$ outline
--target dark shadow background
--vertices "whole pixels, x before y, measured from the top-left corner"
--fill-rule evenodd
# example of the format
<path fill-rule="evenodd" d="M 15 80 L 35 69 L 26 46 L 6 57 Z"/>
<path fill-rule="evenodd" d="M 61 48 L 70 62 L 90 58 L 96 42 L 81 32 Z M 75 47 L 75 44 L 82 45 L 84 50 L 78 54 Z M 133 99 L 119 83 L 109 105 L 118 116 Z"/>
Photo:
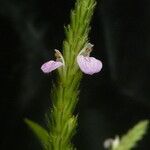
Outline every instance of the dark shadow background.
<path fill-rule="evenodd" d="M 91 42 L 95 44 L 95 48 L 92 55 L 102 60 L 103 64 L 102 72 L 92 76 L 84 75 L 81 86 L 82 90 L 80 97 L 80 101 L 77 110 L 80 113 L 79 118 L 79 124 L 78 133 L 75 138 L 74 142 L 79 150 L 103 150 L 103 142 L 106 138 L 113 137 L 117 134 L 122 135 L 131 127 L 141 120 L 150 118 L 150 27 L 150 0 L 104 0 L 98 3 L 92 23 L 92 30 L 90 36 Z M 0 131 L 0 150 L 41 150 L 40 144 L 33 135 L 22 120 L 27 117 L 44 125 L 44 114 L 51 104 L 49 96 L 50 95 L 51 81 L 55 77 L 54 73 L 50 75 L 44 75 L 40 69 L 41 64 L 53 57 L 53 48 L 61 49 L 62 43 L 64 37 L 63 26 L 69 22 L 69 14 L 70 10 L 74 5 L 74 0 L 12 0 L 0 0 L 0 81 L 0 120 L 1 124 Z M 134 150 L 150 150 L 150 131 Z"/>

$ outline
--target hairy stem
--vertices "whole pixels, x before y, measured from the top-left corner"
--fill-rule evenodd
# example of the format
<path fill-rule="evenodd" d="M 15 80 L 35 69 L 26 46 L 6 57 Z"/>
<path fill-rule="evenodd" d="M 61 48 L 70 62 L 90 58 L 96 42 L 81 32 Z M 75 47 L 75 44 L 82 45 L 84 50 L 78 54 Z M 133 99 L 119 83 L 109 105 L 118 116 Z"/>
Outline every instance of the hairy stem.
<path fill-rule="evenodd" d="M 65 28 L 66 38 L 63 43 L 63 54 L 65 62 L 65 66 L 64 67 L 59 69 L 58 74 L 57 83 L 55 83 L 52 92 L 53 107 L 51 111 L 50 132 L 50 150 L 73 150 L 74 148 L 72 144 L 71 143 L 72 138 L 75 133 L 77 124 L 77 116 L 73 115 L 74 110 L 76 105 L 78 101 L 79 88 L 79 84 L 82 76 L 82 74 L 79 70 L 76 62 L 76 58 L 79 52 L 85 45 L 88 41 L 88 34 L 90 30 L 90 24 L 91 18 L 93 14 L 94 8 L 96 4 L 95 0 L 77 0 L 76 5 L 75 3 L 75 8 L 71 13 L 71 23 Z"/>

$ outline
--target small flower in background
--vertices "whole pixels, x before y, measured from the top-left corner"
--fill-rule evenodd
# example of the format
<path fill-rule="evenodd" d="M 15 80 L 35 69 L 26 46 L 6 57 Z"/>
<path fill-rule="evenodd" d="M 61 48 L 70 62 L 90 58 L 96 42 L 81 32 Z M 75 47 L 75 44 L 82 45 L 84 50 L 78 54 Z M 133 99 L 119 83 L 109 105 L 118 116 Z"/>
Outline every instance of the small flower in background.
<path fill-rule="evenodd" d="M 55 53 L 56 61 L 51 60 L 45 63 L 41 66 L 41 70 L 45 73 L 49 73 L 58 68 L 64 65 L 64 62 L 63 57 L 59 50 L 55 50 Z"/>
<path fill-rule="evenodd" d="M 90 57 L 90 54 L 92 50 L 92 47 L 95 46 L 89 43 L 81 50 L 81 51 L 77 57 L 77 62 L 82 72 L 86 73 L 84 74 L 94 75 L 92 74 L 97 73 L 101 71 L 102 67 L 102 62 L 99 60 L 93 57 Z"/>
<path fill-rule="evenodd" d="M 116 136 L 115 139 L 110 138 L 105 140 L 104 143 L 104 148 L 107 149 L 111 149 L 109 148 L 114 149 L 115 149 L 119 146 L 120 140 L 119 136 Z"/>

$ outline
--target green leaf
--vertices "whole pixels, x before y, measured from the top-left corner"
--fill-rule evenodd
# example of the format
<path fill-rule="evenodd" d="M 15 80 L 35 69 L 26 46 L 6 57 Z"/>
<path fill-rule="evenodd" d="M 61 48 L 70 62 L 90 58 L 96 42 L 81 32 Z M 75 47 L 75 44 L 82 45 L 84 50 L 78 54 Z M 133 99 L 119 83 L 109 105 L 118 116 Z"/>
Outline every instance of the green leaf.
<path fill-rule="evenodd" d="M 147 130 L 149 122 L 148 120 L 143 120 L 145 121 L 142 121 L 137 124 L 131 129 L 129 130 L 127 134 L 122 137 L 120 142 L 117 148 L 113 149 L 114 150 L 130 150 L 135 147 L 138 141 L 142 139 Z"/>
<path fill-rule="evenodd" d="M 49 135 L 47 131 L 42 127 L 38 124 L 28 119 L 25 119 L 25 122 L 31 129 L 40 141 L 42 145 L 42 147 L 43 145 L 46 150 L 49 142 Z"/>

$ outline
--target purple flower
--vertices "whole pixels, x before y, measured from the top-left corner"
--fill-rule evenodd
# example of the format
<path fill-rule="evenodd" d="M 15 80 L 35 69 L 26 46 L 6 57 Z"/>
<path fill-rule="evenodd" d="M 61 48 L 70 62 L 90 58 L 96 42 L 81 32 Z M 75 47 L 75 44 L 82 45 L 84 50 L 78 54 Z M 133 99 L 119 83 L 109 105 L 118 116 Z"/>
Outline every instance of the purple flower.
<path fill-rule="evenodd" d="M 45 63 L 41 66 L 41 70 L 45 73 L 49 73 L 58 68 L 64 65 L 65 64 L 64 61 L 63 57 L 59 50 L 55 50 L 56 61 L 51 60 Z"/>
<path fill-rule="evenodd" d="M 86 56 L 80 55 L 78 56 L 77 57 L 77 62 L 82 72 L 84 72 L 85 74 L 94 75 L 92 74 L 97 73 L 101 71 L 102 67 L 102 62 L 99 60 L 93 57 Z"/>
<path fill-rule="evenodd" d="M 45 73 L 49 73 L 58 68 L 62 66 L 63 64 L 63 63 L 59 61 L 55 61 L 51 60 L 45 63 L 41 66 L 41 70 Z"/>
<path fill-rule="evenodd" d="M 85 46 L 80 52 L 77 57 L 77 62 L 81 71 L 85 73 L 85 74 L 94 75 L 92 74 L 97 73 L 101 71 L 102 67 L 102 62 L 99 60 L 93 57 L 90 57 L 90 54 L 92 50 L 93 45 L 89 43 L 85 45 Z M 41 70 L 45 73 L 49 73 L 58 68 L 62 66 L 65 66 L 64 58 L 63 57 L 59 50 L 55 50 L 56 61 L 51 60 L 45 63 L 41 66 Z"/>
<path fill-rule="evenodd" d="M 82 72 L 86 73 L 84 74 L 94 75 L 92 74 L 97 73 L 101 71 L 102 67 L 102 62 L 99 60 L 93 57 L 91 57 L 89 56 L 92 50 L 93 45 L 89 43 L 81 50 L 81 51 L 77 57 L 77 62 Z"/>

